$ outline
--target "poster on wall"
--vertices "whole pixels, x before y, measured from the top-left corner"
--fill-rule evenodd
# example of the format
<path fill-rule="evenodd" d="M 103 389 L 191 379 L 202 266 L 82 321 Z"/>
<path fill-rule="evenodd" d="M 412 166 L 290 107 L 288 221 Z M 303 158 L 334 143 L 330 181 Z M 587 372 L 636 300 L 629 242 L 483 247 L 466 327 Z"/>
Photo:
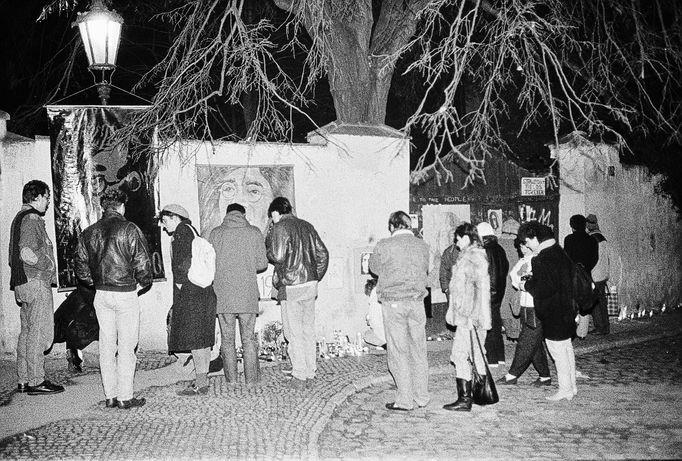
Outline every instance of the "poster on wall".
<path fill-rule="evenodd" d="M 282 196 L 288 198 L 295 209 L 294 184 L 294 169 L 292 165 L 205 165 L 197 164 L 197 175 L 199 203 L 200 223 L 202 234 L 207 237 L 213 229 L 222 223 L 227 206 L 232 203 L 239 203 L 245 207 L 247 220 L 266 234 L 269 221 L 267 213 L 269 205 L 275 197 Z M 272 265 L 266 272 L 259 275 L 258 280 L 261 299 L 270 299 L 272 286 Z"/>
<path fill-rule="evenodd" d="M 58 287 L 64 290 L 73 289 L 76 284 L 73 261 L 79 235 L 86 228 L 101 218 L 102 212 L 98 198 L 109 188 L 117 188 L 129 195 L 125 217 L 136 224 L 143 231 L 153 257 L 153 279 L 165 279 L 165 273 L 162 260 L 160 231 L 154 218 L 156 211 L 155 191 L 156 169 L 155 156 L 143 148 L 120 144 L 115 137 L 116 131 L 127 124 L 137 112 L 146 109 L 141 106 L 122 107 L 112 106 L 48 106 L 47 109 L 51 146 L 58 280 Z"/>
<path fill-rule="evenodd" d="M 446 302 L 446 296 L 441 292 L 439 279 L 441 255 L 446 248 L 453 243 L 455 229 L 462 223 L 471 221 L 471 214 L 470 205 L 466 204 L 458 205 L 425 205 L 421 207 L 422 217 L 422 237 L 429 244 L 431 255 L 430 259 L 429 280 L 429 285 L 431 288 L 431 303 L 441 303 Z"/>

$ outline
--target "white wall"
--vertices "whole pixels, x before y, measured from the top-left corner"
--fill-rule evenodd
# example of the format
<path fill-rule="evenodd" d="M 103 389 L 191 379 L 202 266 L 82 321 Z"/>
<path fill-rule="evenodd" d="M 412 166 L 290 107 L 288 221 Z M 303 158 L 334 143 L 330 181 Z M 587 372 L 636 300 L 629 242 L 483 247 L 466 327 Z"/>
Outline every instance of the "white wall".
<path fill-rule="evenodd" d="M 296 214 L 315 226 L 330 251 L 330 269 L 319 288 L 317 315 L 318 335 L 330 338 L 335 328 L 350 336 L 365 329 L 366 299 L 363 289 L 366 276 L 360 276 L 359 252 L 371 248 L 378 239 L 388 236 L 387 221 L 390 213 L 399 209 L 409 211 L 409 143 L 405 138 L 339 135 L 324 145 L 259 144 L 255 145 L 232 143 L 177 145 L 167 151 L 169 160 L 160 168 L 159 193 L 161 205 L 172 202 L 181 204 L 187 208 L 194 223 L 199 226 L 198 190 L 195 164 L 252 165 L 294 165 Z M 19 310 L 9 289 L 8 244 L 10 222 L 21 206 L 21 191 L 24 183 L 32 179 L 40 179 L 52 186 L 49 138 L 28 139 L 9 134 L 0 144 L 0 184 L 2 195 L 0 214 L 4 228 L 0 235 L 0 353 L 15 354 L 19 328 Z M 172 280 L 169 239 L 163 235 L 162 244 L 168 281 L 155 283 L 150 291 L 140 298 L 141 307 L 140 349 L 166 349 L 166 314 L 172 303 Z M 279 318 L 279 308 L 272 302 L 263 302 L 265 313 L 259 324 Z M 46 216 L 47 231 L 55 242 L 54 218 L 50 208 Z M 68 294 L 54 291 L 55 310 Z"/>
<path fill-rule="evenodd" d="M 600 228 L 612 246 L 613 262 L 610 281 L 618 287 L 621 303 L 631 307 L 639 305 L 647 309 L 660 307 L 662 303 L 675 304 L 682 299 L 682 224 L 669 199 L 656 193 L 656 187 L 662 178 L 650 175 L 643 166 L 624 166 L 620 163 L 616 147 L 583 140 L 579 142 L 569 142 L 554 150 L 560 164 L 560 242 L 570 232 L 569 219 L 574 214 L 596 214 Z"/>
<path fill-rule="evenodd" d="M 336 328 L 351 336 L 366 329 L 365 320 L 367 304 L 364 288 L 365 276 L 360 276 L 360 251 L 372 248 L 378 239 L 388 236 L 387 223 L 389 214 L 399 209 L 409 211 L 409 145 L 406 139 L 360 136 L 338 135 L 327 145 L 296 144 L 263 144 L 253 145 L 237 143 L 198 144 L 176 145 L 168 153 L 171 161 L 165 163 L 160 172 L 159 187 L 161 204 L 174 202 L 186 207 L 193 222 L 199 227 L 199 209 L 196 164 L 233 165 L 292 165 L 294 169 L 295 197 L 295 211 L 298 216 L 314 225 L 330 252 L 330 268 L 320 285 L 317 306 L 317 336 L 330 338 Z M 261 306 L 265 312 L 258 325 L 280 318 L 279 308 L 272 301 L 263 301 Z M 164 263 L 170 278 L 169 240 L 163 237 Z"/>

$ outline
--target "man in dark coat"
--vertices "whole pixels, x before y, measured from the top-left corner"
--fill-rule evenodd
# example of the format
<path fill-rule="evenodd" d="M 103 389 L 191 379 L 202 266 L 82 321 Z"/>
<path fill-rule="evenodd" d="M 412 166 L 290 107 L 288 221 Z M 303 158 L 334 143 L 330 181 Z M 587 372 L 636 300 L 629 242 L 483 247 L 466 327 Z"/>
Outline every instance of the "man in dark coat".
<path fill-rule="evenodd" d="M 571 400 L 577 392 L 575 358 L 572 340 L 576 330 L 572 283 L 574 267 L 571 260 L 563 249 L 556 243 L 552 229 L 534 220 L 521 225 L 518 238 L 536 254 L 531 261 L 532 273 L 530 278 L 520 284 L 520 288 L 533 296 L 536 314 L 542 325 L 547 347 L 555 363 L 559 384 L 559 391 L 546 399 L 554 401 L 563 399 Z"/>
<path fill-rule="evenodd" d="M 443 293 L 447 296 L 449 292 L 449 286 L 452 276 L 452 269 L 456 262 L 459 252 L 459 251 L 455 243 L 454 243 L 445 249 L 441 257 L 439 272 L 439 282 Z"/>
<path fill-rule="evenodd" d="M 572 230 L 572 234 L 567 235 L 564 240 L 564 250 L 573 262 L 582 264 L 589 274 L 598 262 L 598 242 L 586 232 L 586 218 L 581 215 L 573 215 L 569 222 Z"/>
<path fill-rule="evenodd" d="M 99 338 L 100 367 L 107 408 L 117 407 L 123 409 L 145 405 L 145 398 L 133 398 L 134 377 L 136 364 L 136 349 L 139 339 L 139 328 L 140 310 L 137 291 L 139 287 L 146 288 L 152 284 L 152 271 L 150 251 L 142 231 L 133 223 L 124 219 L 127 197 L 121 190 L 112 188 L 107 190 L 99 199 L 104 213 L 101 219 L 83 231 L 79 239 L 75 261 L 76 275 L 81 282 L 96 289 L 94 305 L 100 327 Z"/>
<path fill-rule="evenodd" d="M 477 225 L 477 230 L 483 244 L 488 260 L 488 270 L 490 278 L 492 326 L 486 337 L 485 343 L 485 347 L 488 363 L 492 366 L 505 363 L 505 358 L 504 343 L 502 333 L 502 326 L 501 307 L 505 293 L 507 276 L 509 269 L 509 263 L 505 251 L 498 242 L 497 238 L 491 225 L 485 221 Z"/>
<path fill-rule="evenodd" d="M 259 229 L 247 221 L 245 207 L 237 203 L 228 205 L 223 223 L 211 231 L 209 240 L 216 250 L 216 272 L 214 286 L 217 298 L 217 311 L 221 332 L 221 353 L 223 361 L 224 373 L 228 383 L 237 383 L 237 356 L 235 346 L 235 326 L 238 318 L 244 361 L 244 380 L 247 385 L 256 384 L 259 380 L 258 345 L 255 334 L 255 326 L 259 305 L 259 295 L 257 274 L 267 269 L 268 263 L 263 235 Z"/>
<path fill-rule="evenodd" d="M 286 197 L 276 197 L 270 205 L 267 213 L 272 220 L 266 239 L 267 258 L 274 265 L 273 286 L 277 291 L 277 298 L 282 307 L 282 318 L 284 334 L 289 344 L 288 350 L 292 365 L 292 387 L 299 389 L 306 385 L 306 380 L 314 379 L 316 371 L 316 359 L 315 303 L 318 283 L 325 276 L 329 262 L 329 253 L 318 233 L 310 223 L 293 215 L 293 207 Z"/>

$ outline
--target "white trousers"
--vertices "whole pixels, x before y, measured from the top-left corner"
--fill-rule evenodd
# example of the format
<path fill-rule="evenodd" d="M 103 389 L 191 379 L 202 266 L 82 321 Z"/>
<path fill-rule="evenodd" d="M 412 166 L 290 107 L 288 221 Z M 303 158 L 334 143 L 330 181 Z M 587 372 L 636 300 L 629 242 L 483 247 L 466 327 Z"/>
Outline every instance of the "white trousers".
<path fill-rule="evenodd" d="M 127 292 L 97 291 L 94 300 L 94 305 L 99 325 L 99 340 L 100 368 L 105 397 L 109 399 L 116 397 L 120 400 L 130 400 L 133 396 L 133 388 L 136 363 L 136 356 L 135 349 L 139 340 L 139 331 L 140 309 L 136 291 Z"/>
<path fill-rule="evenodd" d="M 571 339 L 556 341 L 546 339 L 547 348 L 555 363 L 559 384 L 559 393 L 567 395 L 577 393 L 575 358 L 574 351 Z"/>

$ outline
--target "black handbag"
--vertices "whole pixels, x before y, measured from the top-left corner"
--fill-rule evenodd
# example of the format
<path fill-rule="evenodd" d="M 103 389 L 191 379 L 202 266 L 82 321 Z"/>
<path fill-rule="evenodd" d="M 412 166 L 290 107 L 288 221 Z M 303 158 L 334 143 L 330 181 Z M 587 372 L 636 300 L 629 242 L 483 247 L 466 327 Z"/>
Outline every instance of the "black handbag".
<path fill-rule="evenodd" d="M 486 359 L 476 330 L 475 330 L 478 346 L 484 361 L 486 371 L 486 375 L 479 374 L 476 367 L 474 357 L 474 351 L 473 336 L 470 330 L 471 355 L 469 358 L 472 370 L 472 399 L 475 404 L 480 405 L 488 405 L 497 403 L 499 399 L 498 393 Z"/>

